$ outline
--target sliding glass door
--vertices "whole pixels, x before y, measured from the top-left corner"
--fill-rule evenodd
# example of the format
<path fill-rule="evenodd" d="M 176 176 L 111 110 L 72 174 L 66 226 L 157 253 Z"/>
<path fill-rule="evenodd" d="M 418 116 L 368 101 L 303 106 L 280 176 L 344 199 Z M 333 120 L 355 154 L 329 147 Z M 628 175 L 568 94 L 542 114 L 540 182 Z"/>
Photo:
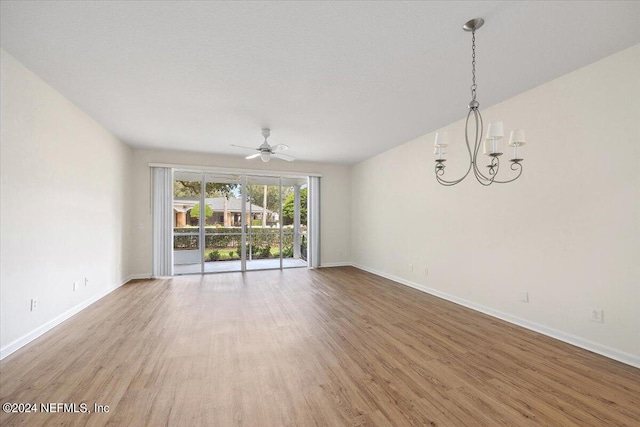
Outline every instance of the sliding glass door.
<path fill-rule="evenodd" d="M 241 271 L 242 222 L 241 175 L 205 173 L 205 178 L 207 217 L 205 226 L 204 272 Z"/>
<path fill-rule="evenodd" d="M 247 193 L 249 204 L 249 217 L 247 237 L 247 270 L 298 267 L 307 267 L 306 255 L 307 225 L 306 207 L 307 179 L 302 178 L 255 176 L 247 176 Z"/>
<path fill-rule="evenodd" d="M 307 177 L 262 176 L 175 170 L 174 174 L 173 225 L 173 254 L 175 275 L 187 274 L 289 268 L 307 266 Z"/>
<path fill-rule="evenodd" d="M 247 261 L 246 266 L 247 270 L 281 268 L 281 257 L 283 248 L 281 214 L 281 190 L 279 177 L 247 176 L 248 219 L 247 236 Z"/>
<path fill-rule="evenodd" d="M 173 248 L 174 274 L 202 273 L 202 257 L 200 209 L 202 194 L 202 173 L 197 172 L 178 171 L 174 172 L 173 190 L 173 213 Z"/>
<path fill-rule="evenodd" d="M 307 194 L 308 186 L 306 178 L 288 178 L 282 177 L 281 181 L 283 198 L 282 199 L 283 251 L 282 264 L 283 268 L 294 267 L 307 266 Z"/>

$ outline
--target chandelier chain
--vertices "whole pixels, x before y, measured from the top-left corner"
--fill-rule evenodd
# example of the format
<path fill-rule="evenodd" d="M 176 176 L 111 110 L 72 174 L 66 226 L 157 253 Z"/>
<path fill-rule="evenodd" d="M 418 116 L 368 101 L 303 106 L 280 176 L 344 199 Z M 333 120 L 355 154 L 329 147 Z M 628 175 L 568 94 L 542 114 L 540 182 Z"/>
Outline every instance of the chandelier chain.
<path fill-rule="evenodd" d="M 476 87 L 477 89 L 476 80 L 476 72 L 475 68 L 476 64 L 475 41 L 475 31 L 473 31 L 472 34 L 472 84 L 471 86 L 472 100 L 476 100 Z"/>

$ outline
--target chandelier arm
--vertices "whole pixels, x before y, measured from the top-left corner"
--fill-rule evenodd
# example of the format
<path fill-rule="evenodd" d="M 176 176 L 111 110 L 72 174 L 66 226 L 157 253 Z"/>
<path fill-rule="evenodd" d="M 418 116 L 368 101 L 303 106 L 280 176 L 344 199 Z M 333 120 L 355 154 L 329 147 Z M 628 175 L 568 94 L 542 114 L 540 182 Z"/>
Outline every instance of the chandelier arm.
<path fill-rule="evenodd" d="M 481 139 L 483 132 L 483 120 L 480 112 L 475 108 L 474 114 L 476 121 L 476 130 L 474 146 L 474 157 L 473 162 L 474 174 L 478 182 L 485 186 L 489 186 L 494 180 L 498 170 L 496 167 L 496 173 L 491 177 L 486 177 L 478 167 L 477 162 L 477 158 L 481 143 Z"/>
<path fill-rule="evenodd" d="M 480 170 L 477 165 L 477 157 L 479 150 L 481 141 L 481 137 L 483 132 L 483 122 L 482 117 L 480 113 L 477 109 L 474 109 L 474 116 L 476 124 L 474 146 L 473 166 L 475 178 L 480 184 L 484 186 L 488 186 L 492 184 L 492 179 L 484 175 Z M 468 129 L 465 130 L 468 132 Z"/>
<path fill-rule="evenodd" d="M 482 176 L 482 173 L 478 170 L 477 163 L 477 157 L 480 146 L 480 141 L 481 137 L 478 137 L 478 120 L 482 120 L 481 116 L 477 110 L 473 110 L 476 124 L 474 144 L 474 152 L 473 157 L 474 171 L 478 173 Z M 468 126 L 464 131 L 468 132 Z M 484 178 L 487 179 L 489 178 Z"/>
<path fill-rule="evenodd" d="M 469 154 L 470 160 L 470 169 L 473 164 L 475 160 L 470 147 L 468 136 L 468 128 L 469 116 L 470 118 L 472 112 L 474 112 L 474 118 L 476 125 L 476 131 L 478 124 L 477 119 L 478 119 L 476 114 L 477 110 L 473 109 L 470 109 L 465 124 L 465 140 Z M 475 140 L 474 142 L 474 148 L 475 146 Z M 467 175 L 469 172 L 468 170 Z"/>
<path fill-rule="evenodd" d="M 444 180 L 438 175 L 442 175 L 444 172 L 441 168 L 440 170 L 436 170 L 436 178 L 439 183 L 444 186 L 452 186 L 457 184 L 463 180 L 451 181 Z"/>
<path fill-rule="evenodd" d="M 489 165 L 487 165 L 489 168 L 489 174 L 491 177 L 492 181 L 495 181 L 495 177 L 496 177 L 500 166 L 500 162 L 499 158 L 495 157 L 492 157 Z"/>
<path fill-rule="evenodd" d="M 457 184 L 463 180 L 466 176 L 466 175 L 458 180 L 450 181 L 442 179 L 441 177 L 444 173 L 444 168 L 438 168 L 438 166 L 436 163 L 435 172 L 436 178 L 439 183 L 444 186 L 452 186 Z"/>
<path fill-rule="evenodd" d="M 469 166 L 467 171 L 464 175 L 460 180 L 461 181 L 465 179 L 467 177 L 471 170 L 473 166 L 474 161 L 471 148 L 469 142 L 467 133 L 465 131 L 465 141 L 467 149 L 469 156 Z M 467 128 L 468 124 L 469 118 L 471 115 L 472 110 L 470 110 L 468 114 L 466 119 L 465 128 Z M 477 122 L 476 120 L 476 124 L 477 126 Z"/>
<path fill-rule="evenodd" d="M 441 176 L 444 175 L 444 168 L 438 168 L 436 163 L 435 172 L 437 181 L 441 184 L 447 186 L 452 186 L 457 184 L 464 180 L 469 174 L 471 170 L 474 163 L 473 161 L 473 157 L 467 134 L 465 132 L 465 140 L 470 160 L 469 166 L 467 172 L 460 178 L 456 180 L 450 181 L 442 179 Z M 466 127 L 468 127 L 468 122 L 472 111 L 475 111 L 470 108 L 466 121 Z M 477 126 L 477 117 L 476 119 L 476 128 Z"/>
<path fill-rule="evenodd" d="M 482 179 L 477 176 L 476 177 L 477 181 L 482 185 L 486 187 L 490 186 L 493 182 L 494 181 L 486 181 Z"/>
<path fill-rule="evenodd" d="M 452 186 L 457 184 L 461 182 L 468 175 L 469 171 L 461 178 L 457 180 L 451 181 L 445 180 L 440 177 L 444 174 L 444 168 L 438 168 L 436 164 L 435 170 L 436 178 L 439 183 L 446 186 Z"/>
<path fill-rule="evenodd" d="M 488 186 L 492 184 L 493 183 L 493 179 L 489 178 L 487 178 L 483 175 L 481 173 L 477 168 L 474 168 L 474 174 L 476 178 L 476 179 L 480 184 L 484 186 Z"/>
<path fill-rule="evenodd" d="M 513 178 L 509 180 L 504 181 L 500 181 L 496 180 L 494 182 L 502 184 L 512 182 L 518 179 L 521 175 L 523 171 L 522 164 L 519 162 L 513 162 L 511 166 L 510 165 L 510 169 L 514 171 L 518 171 L 518 174 Z"/>

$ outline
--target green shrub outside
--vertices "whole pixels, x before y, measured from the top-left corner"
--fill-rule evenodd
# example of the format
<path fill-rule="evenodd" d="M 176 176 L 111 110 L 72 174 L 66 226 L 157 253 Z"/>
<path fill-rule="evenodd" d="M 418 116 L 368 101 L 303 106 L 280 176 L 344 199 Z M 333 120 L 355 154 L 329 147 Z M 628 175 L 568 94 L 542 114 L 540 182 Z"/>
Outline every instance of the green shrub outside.
<path fill-rule="evenodd" d="M 223 227 L 207 226 L 205 229 L 205 247 L 219 249 L 238 248 L 238 255 L 241 251 L 239 247 L 241 243 L 240 227 Z M 276 248 L 280 246 L 280 230 L 276 227 L 272 228 L 253 228 L 251 231 L 251 246 L 262 248 L 268 246 Z M 174 229 L 174 249 L 179 250 L 194 249 L 198 249 L 198 236 L 180 235 L 181 234 L 198 232 L 198 227 L 180 227 Z M 282 243 L 283 247 L 293 246 L 293 236 L 292 229 L 285 228 L 283 234 L 283 239 Z"/>
<path fill-rule="evenodd" d="M 213 261 L 236 260 L 240 259 L 241 249 L 241 227 L 226 227 L 206 226 L 205 242 L 206 246 L 205 257 L 207 261 Z M 276 258 L 280 256 L 280 229 L 275 228 L 251 228 L 251 236 L 247 235 L 248 240 L 247 257 L 250 246 L 253 259 L 268 258 L 272 257 Z M 198 227 L 188 226 L 184 227 L 174 228 L 174 250 L 191 250 L 198 249 L 198 236 L 181 235 L 188 233 L 198 233 Z M 282 255 L 285 259 L 293 257 L 293 229 L 285 227 L 283 231 Z M 306 236 L 302 235 L 302 256 L 306 259 Z"/>

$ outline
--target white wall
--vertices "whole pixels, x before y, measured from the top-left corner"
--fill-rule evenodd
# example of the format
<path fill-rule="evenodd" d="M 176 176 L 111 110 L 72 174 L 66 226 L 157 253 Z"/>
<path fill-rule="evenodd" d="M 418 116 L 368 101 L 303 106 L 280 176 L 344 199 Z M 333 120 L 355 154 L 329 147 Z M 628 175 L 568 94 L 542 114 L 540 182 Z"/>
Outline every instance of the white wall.
<path fill-rule="evenodd" d="M 1 54 L 1 222 L 0 346 L 3 357 L 125 281 L 129 271 L 127 248 L 129 244 L 128 204 L 131 150 L 2 49 Z M 30 298 L 38 298 L 37 311 L 30 312 Z M 73 281 L 81 283 L 79 289 L 74 292 Z M 88 286 L 84 288 L 84 277 L 89 279 Z"/>
<path fill-rule="evenodd" d="M 433 132 L 352 167 L 352 259 L 355 264 L 454 300 L 640 366 L 640 127 L 640 45 L 635 46 L 482 111 L 485 123 L 503 119 L 506 133 L 511 128 L 526 128 L 528 144 L 523 150 L 525 171 L 516 183 L 483 187 L 472 176 L 455 187 L 441 187 L 434 179 Z M 452 140 L 447 168 L 448 179 L 461 175 L 466 153 L 463 143 L 463 120 L 446 127 Z M 591 307 L 604 309 L 604 324 L 589 321 Z M 519 291 L 529 291 L 530 303 L 519 302 Z M 481 103 L 484 90 L 481 79 L 477 95 Z M 467 99 L 460 100 L 461 115 L 465 114 Z M 424 266 L 429 268 L 429 276 L 424 276 Z"/>
<path fill-rule="evenodd" d="M 347 263 L 350 259 L 350 227 L 351 223 L 350 210 L 350 169 L 346 166 L 300 162 L 288 162 L 273 160 L 267 163 L 258 160 L 248 161 L 241 157 L 231 157 L 188 152 L 136 149 L 133 153 L 133 174 L 132 179 L 134 195 L 132 208 L 130 212 L 134 221 L 133 248 L 131 255 L 132 259 L 132 270 L 136 276 L 150 276 L 152 266 L 152 245 L 150 195 L 150 174 L 149 163 L 161 163 L 228 168 L 251 169 L 321 173 L 321 265 Z"/>

